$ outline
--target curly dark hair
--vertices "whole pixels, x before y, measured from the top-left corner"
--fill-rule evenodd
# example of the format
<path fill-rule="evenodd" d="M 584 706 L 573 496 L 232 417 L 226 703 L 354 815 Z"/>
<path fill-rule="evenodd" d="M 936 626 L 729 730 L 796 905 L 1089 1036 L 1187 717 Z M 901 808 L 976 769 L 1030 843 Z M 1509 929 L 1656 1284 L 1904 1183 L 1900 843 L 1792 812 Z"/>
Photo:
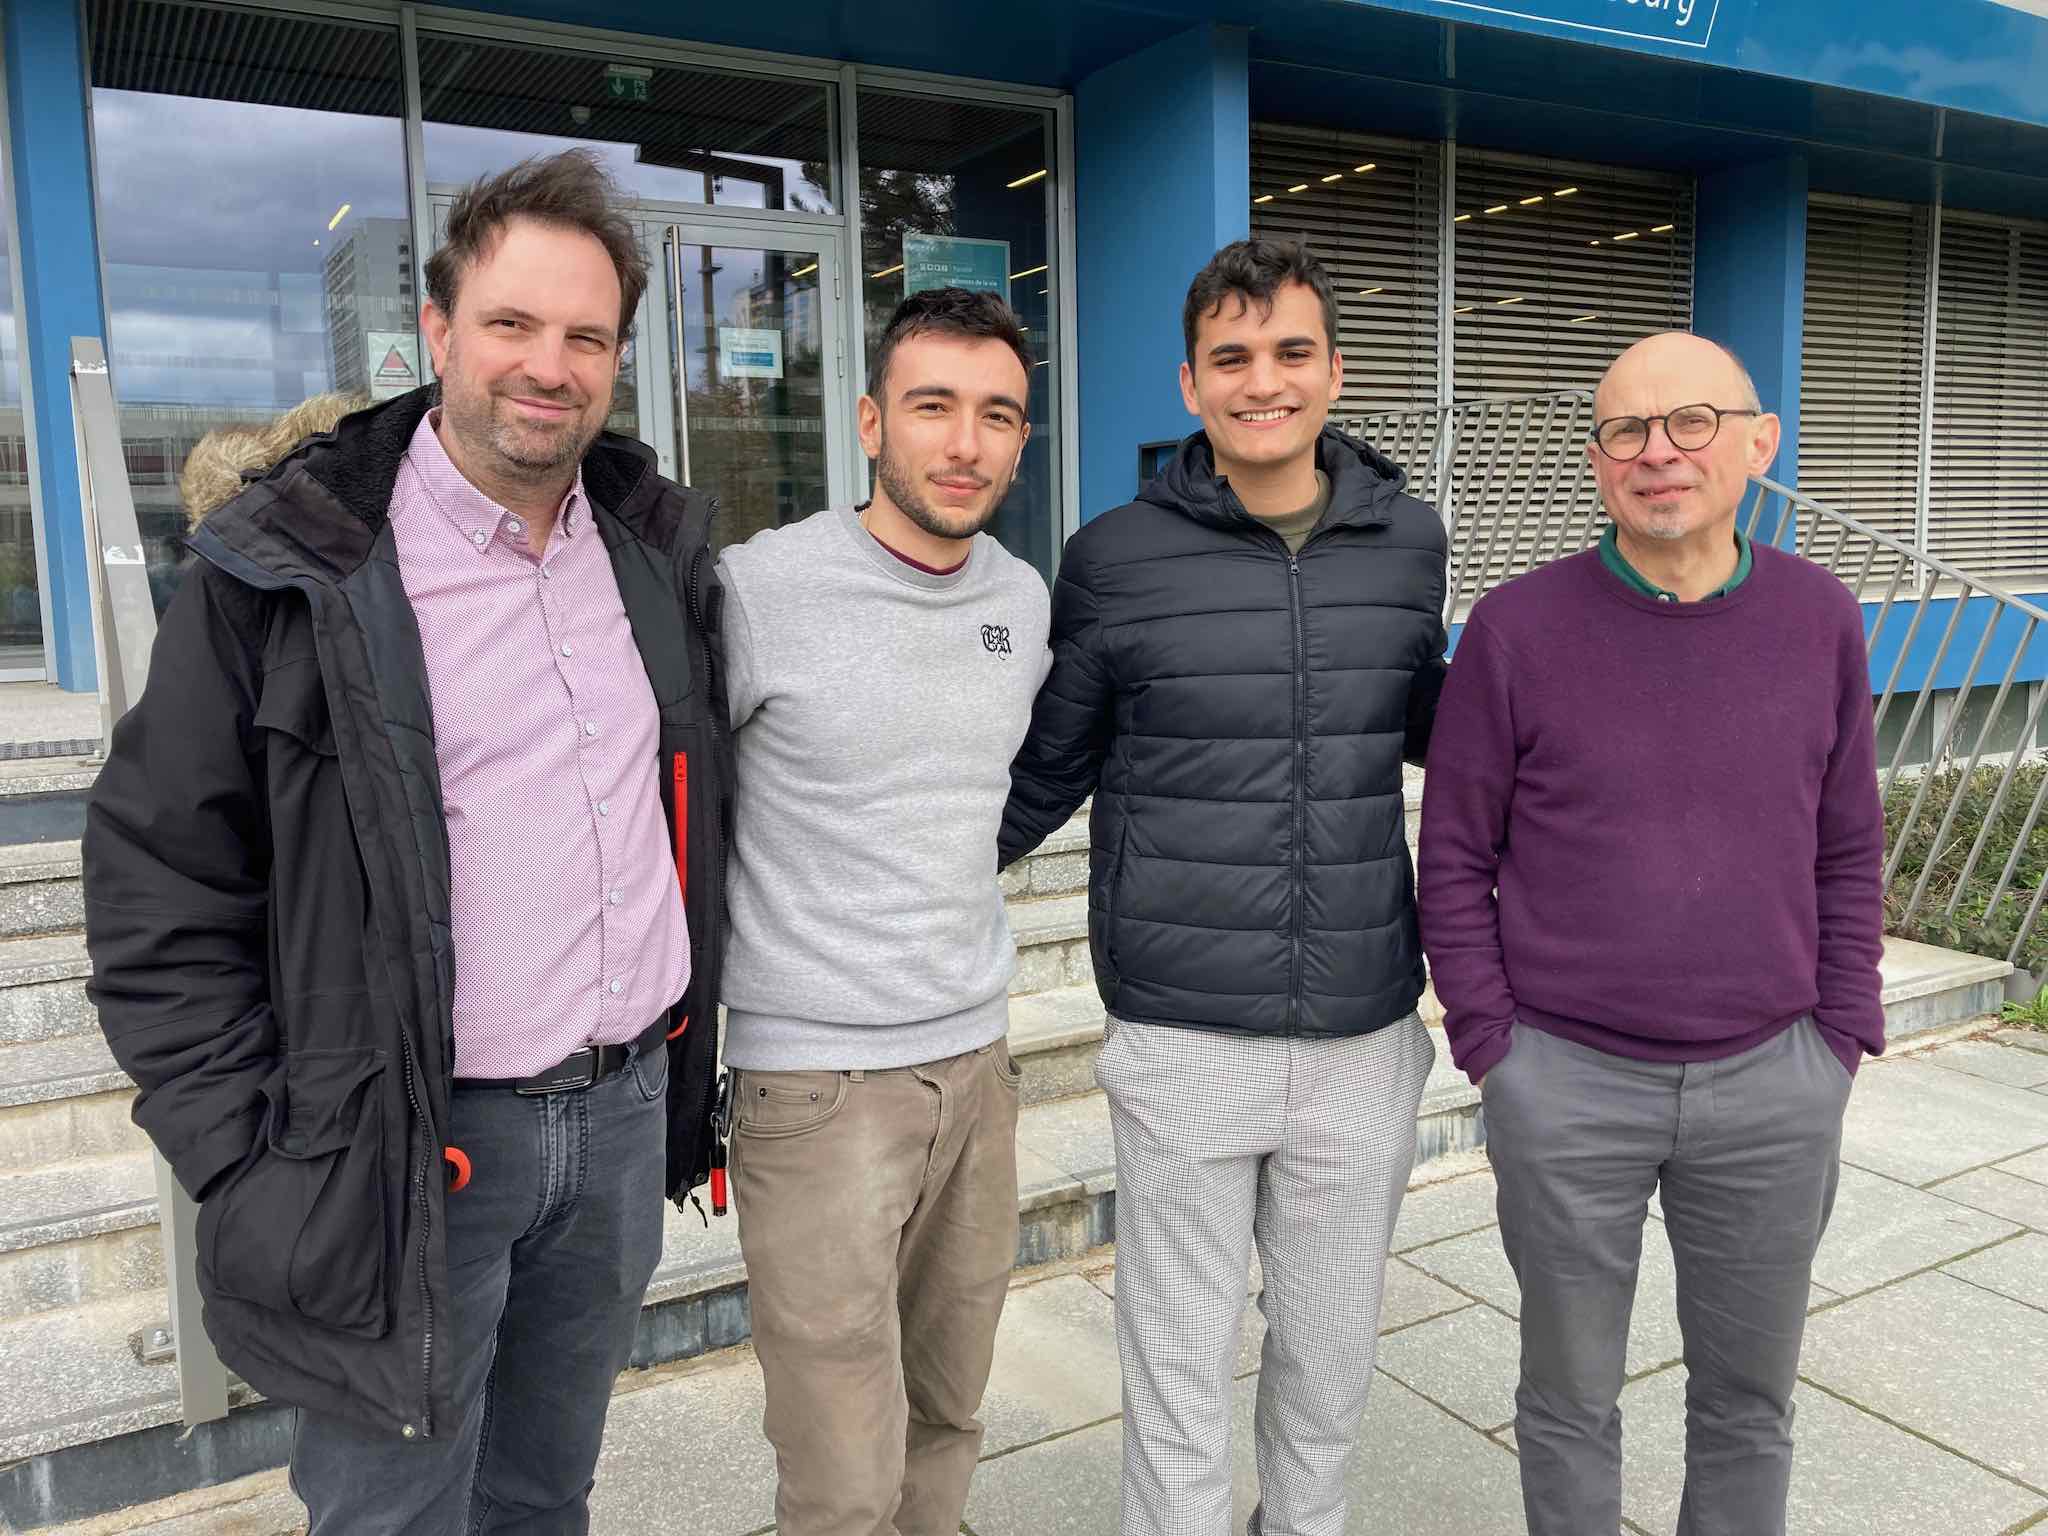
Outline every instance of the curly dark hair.
<path fill-rule="evenodd" d="M 449 212 L 444 243 L 424 264 L 428 298 L 444 315 L 453 316 L 461 279 L 476 261 L 490 254 L 510 220 L 521 217 L 590 234 L 604 247 L 615 268 L 621 288 L 620 345 L 631 335 L 633 319 L 648 282 L 648 267 L 632 226 L 621 211 L 618 188 L 592 151 L 573 149 L 550 156 L 531 158 L 464 188 Z"/>
<path fill-rule="evenodd" d="M 1331 281 L 1320 261 L 1299 241 L 1248 239 L 1223 246 L 1196 276 L 1188 289 L 1183 312 L 1184 343 L 1189 367 L 1194 367 L 1200 320 L 1218 313 L 1226 300 L 1235 295 L 1257 309 L 1262 318 L 1271 314 L 1276 292 L 1287 283 L 1298 283 L 1310 289 L 1320 301 L 1328 343 L 1334 352 L 1338 325 L 1338 308 Z"/>
<path fill-rule="evenodd" d="M 949 287 L 912 293 L 897 306 L 870 359 L 869 395 L 879 403 L 885 403 L 884 390 L 889 363 L 896 348 L 910 338 L 925 334 L 938 334 L 977 339 L 997 339 L 1008 345 L 1020 361 L 1029 380 L 1037 363 L 1019 319 L 1008 303 L 991 293 Z"/>

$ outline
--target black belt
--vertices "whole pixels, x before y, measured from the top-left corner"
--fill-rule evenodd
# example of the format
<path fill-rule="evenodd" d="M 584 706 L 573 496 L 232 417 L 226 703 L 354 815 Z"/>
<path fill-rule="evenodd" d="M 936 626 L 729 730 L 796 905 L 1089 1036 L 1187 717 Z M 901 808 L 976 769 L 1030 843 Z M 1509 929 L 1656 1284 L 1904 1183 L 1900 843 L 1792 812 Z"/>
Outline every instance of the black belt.
<path fill-rule="evenodd" d="M 636 1053 L 647 1054 L 659 1047 L 667 1037 L 668 1021 L 663 1015 L 631 1042 L 584 1046 L 538 1074 L 520 1078 L 454 1078 L 454 1087 L 473 1089 L 504 1089 L 528 1096 L 586 1089 L 622 1070 Z"/>

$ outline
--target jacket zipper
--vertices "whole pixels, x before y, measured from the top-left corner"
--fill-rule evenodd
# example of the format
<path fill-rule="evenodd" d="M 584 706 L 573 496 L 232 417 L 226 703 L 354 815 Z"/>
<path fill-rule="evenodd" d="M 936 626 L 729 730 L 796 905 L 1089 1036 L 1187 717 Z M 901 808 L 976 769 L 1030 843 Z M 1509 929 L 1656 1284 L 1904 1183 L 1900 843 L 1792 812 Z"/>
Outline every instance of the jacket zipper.
<path fill-rule="evenodd" d="M 1289 1033 L 1298 1031 L 1304 977 L 1305 787 L 1305 628 L 1297 551 L 1288 551 L 1289 596 L 1293 631 L 1293 877 L 1291 883 L 1291 930 L 1292 970 L 1288 1006 Z"/>
<path fill-rule="evenodd" d="M 411 1039 L 400 1031 L 406 1089 L 416 1123 L 421 1127 L 422 1155 L 414 1176 L 414 1186 L 421 1224 L 418 1269 L 423 1311 L 422 1354 L 422 1393 L 420 1433 L 422 1438 L 432 1438 L 431 1374 L 434 1336 L 434 1310 L 428 1271 L 428 1254 L 431 1232 L 431 1203 L 426 1187 L 429 1147 L 426 1133 L 428 1121 L 418 1092 L 414 1052 Z"/>

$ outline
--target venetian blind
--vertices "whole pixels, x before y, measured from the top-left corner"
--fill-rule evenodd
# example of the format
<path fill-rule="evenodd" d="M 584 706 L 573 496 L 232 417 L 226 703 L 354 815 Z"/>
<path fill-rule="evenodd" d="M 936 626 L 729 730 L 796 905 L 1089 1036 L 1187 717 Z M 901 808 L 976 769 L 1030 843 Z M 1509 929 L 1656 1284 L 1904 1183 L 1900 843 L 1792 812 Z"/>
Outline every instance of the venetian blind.
<path fill-rule="evenodd" d="M 1945 211 L 1941 216 L 1928 521 L 1930 551 L 1975 576 L 2005 585 L 2034 586 L 2033 578 L 2048 574 L 2048 412 L 2044 412 L 2044 381 L 2048 381 L 2048 225 Z"/>

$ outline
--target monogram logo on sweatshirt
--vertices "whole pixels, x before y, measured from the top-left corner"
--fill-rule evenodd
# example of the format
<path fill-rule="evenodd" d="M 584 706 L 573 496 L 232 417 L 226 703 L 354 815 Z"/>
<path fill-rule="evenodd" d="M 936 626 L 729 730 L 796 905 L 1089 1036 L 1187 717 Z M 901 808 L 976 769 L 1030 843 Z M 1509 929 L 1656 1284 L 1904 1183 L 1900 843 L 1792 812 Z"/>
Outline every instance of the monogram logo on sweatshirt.
<path fill-rule="evenodd" d="M 981 627 L 981 638 L 985 649 L 993 654 L 1008 656 L 1012 654 L 1009 629 L 1005 626 L 985 625 Z"/>

